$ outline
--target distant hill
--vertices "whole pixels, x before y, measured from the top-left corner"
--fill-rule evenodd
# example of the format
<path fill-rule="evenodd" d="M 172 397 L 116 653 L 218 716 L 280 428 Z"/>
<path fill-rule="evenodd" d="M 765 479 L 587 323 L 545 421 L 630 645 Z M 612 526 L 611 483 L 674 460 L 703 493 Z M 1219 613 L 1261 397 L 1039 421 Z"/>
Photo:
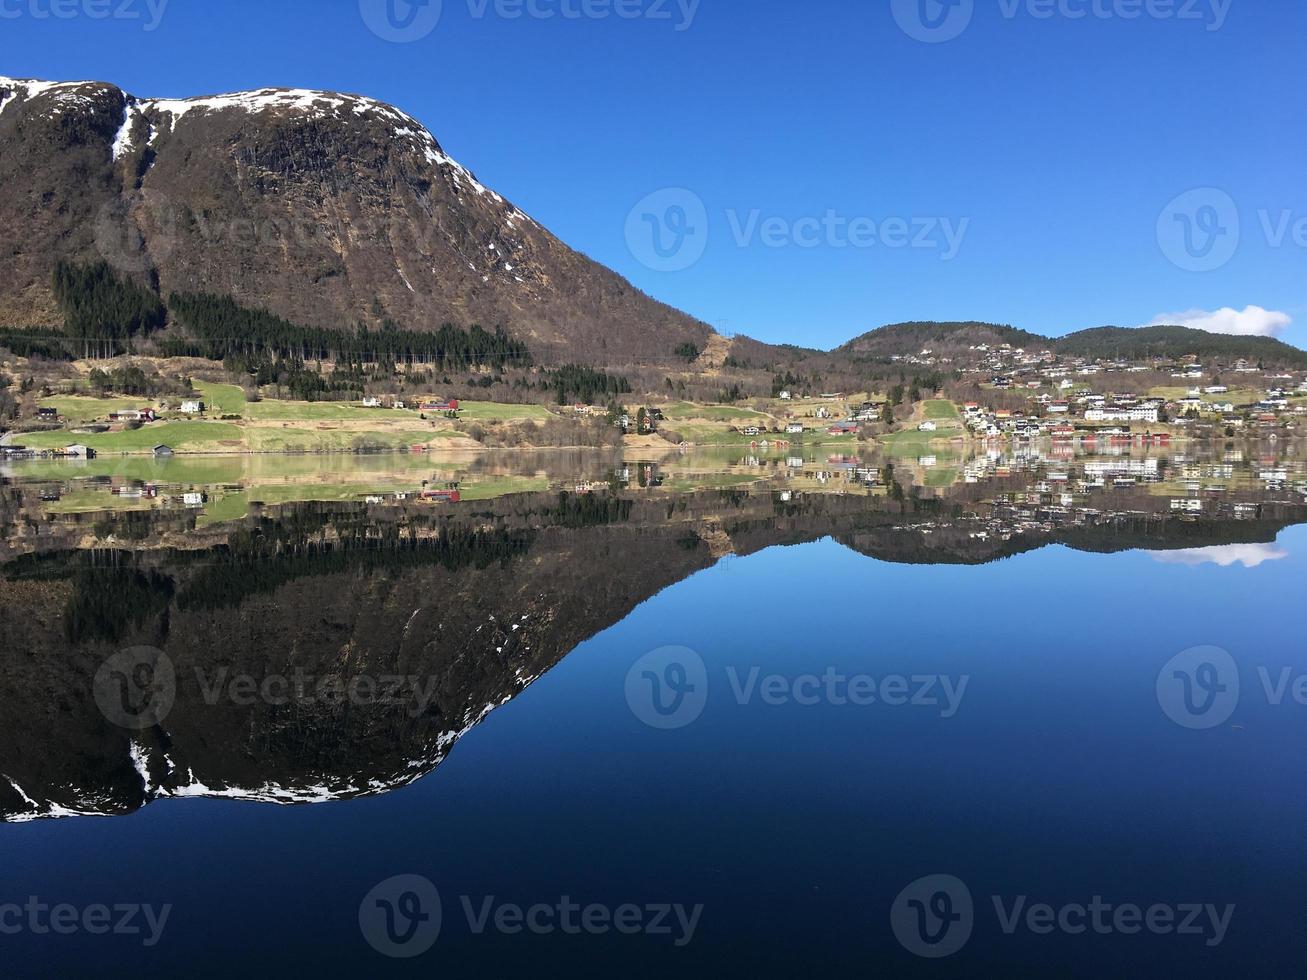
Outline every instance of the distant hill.
<path fill-rule="evenodd" d="M 1227 362 L 1242 359 L 1271 366 L 1307 367 L 1307 352 L 1269 337 L 1215 334 L 1179 326 L 1162 326 L 1142 328 L 1103 327 L 1080 331 L 1061 338 L 1049 338 L 1009 326 L 975 322 L 911 322 L 886 326 L 862 335 L 832 353 L 871 358 L 917 355 L 926 349 L 947 356 L 981 345 L 997 346 L 1005 343 L 1020 348 L 1050 349 L 1062 355 L 1111 359 L 1143 360 L 1154 357 L 1179 358 L 1194 355 L 1202 359 L 1215 359 Z"/>
<path fill-rule="evenodd" d="M 885 357 L 915 355 L 928 348 L 937 353 L 951 353 L 984 344 L 995 346 L 1005 343 L 1018 347 L 1038 345 L 1048 346 L 1051 342 L 1046 338 L 1009 326 L 971 321 L 973 322 L 907 322 L 885 326 L 869 332 L 838 348 L 835 353 L 866 357 Z"/>
<path fill-rule="evenodd" d="M 1138 360 L 1154 357 L 1181 357 L 1189 355 L 1226 361 L 1241 359 L 1273 365 L 1307 367 L 1307 352 L 1269 337 L 1215 334 L 1180 326 L 1157 326 L 1144 328 L 1103 327 L 1081 331 L 1056 341 L 1056 350 L 1061 353 L 1076 356 Z"/>

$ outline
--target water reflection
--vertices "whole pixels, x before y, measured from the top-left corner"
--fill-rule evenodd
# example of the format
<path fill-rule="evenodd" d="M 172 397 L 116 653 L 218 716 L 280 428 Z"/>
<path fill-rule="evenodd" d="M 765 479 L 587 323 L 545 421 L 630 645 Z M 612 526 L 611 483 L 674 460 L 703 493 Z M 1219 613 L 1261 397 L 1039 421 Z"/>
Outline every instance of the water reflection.
<path fill-rule="evenodd" d="M 1151 552 L 1150 556 L 1155 560 L 1163 563 L 1196 566 L 1206 564 L 1212 564 L 1225 568 L 1237 565 L 1247 568 L 1256 568 L 1267 562 L 1282 560 L 1289 557 L 1289 551 L 1267 544 L 1236 544 L 1203 548 L 1185 549 L 1172 552 Z"/>
<path fill-rule="evenodd" d="M 981 564 L 1055 543 L 1095 553 L 1142 548 L 1161 562 L 1253 567 L 1287 556 L 1272 543 L 1282 528 L 1304 520 L 1303 472 L 1296 460 L 1124 455 L 1062 458 L 1029 453 L 959 460 L 949 483 L 932 482 L 923 462 L 838 456 L 764 458 L 692 455 L 632 464 L 596 453 L 479 457 L 433 471 L 431 461 L 359 460 L 328 487 L 320 460 L 275 476 L 244 473 L 242 508 L 225 520 L 159 492 L 129 498 L 111 492 L 119 478 L 12 470 L 4 482 L 0 624 L 8 646 L 0 703 L 11 733 L 0 767 L 0 811 L 10 820 L 131 812 L 157 799 L 200 795 L 294 805 L 374 795 L 410 784 L 435 769 L 464 734 L 555 666 L 580 643 L 620 622 L 648 598 L 729 556 L 829 538 L 862 555 L 906 564 Z M 224 484 L 195 482 L 208 461 L 177 460 L 151 485 L 218 497 Z M 418 474 L 466 492 L 423 499 Z M 330 498 L 271 504 L 279 485 Z M 68 510 L 58 505 L 94 495 L 102 509 Z M 419 489 L 379 493 L 379 483 L 402 480 Z"/>

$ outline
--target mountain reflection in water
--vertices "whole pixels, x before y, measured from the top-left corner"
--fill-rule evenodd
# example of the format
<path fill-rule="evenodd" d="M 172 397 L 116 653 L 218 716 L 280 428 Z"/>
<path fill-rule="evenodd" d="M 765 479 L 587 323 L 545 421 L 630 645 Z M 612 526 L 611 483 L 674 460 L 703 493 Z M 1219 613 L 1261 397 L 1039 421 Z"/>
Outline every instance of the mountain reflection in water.
<path fill-rule="evenodd" d="M 0 811 L 9 821 L 130 813 L 159 798 L 197 796 L 297 804 L 376 795 L 410 784 L 434 770 L 465 733 L 560 662 L 577 645 L 619 622 L 650 597 L 729 556 L 829 538 L 871 559 L 910 564 L 982 564 L 1053 544 L 1096 553 L 1143 548 L 1160 562 L 1254 566 L 1284 557 L 1273 543 L 1282 528 L 1307 520 L 1302 469 L 1294 460 L 1141 456 L 1053 458 L 993 454 L 957 462 L 947 485 L 931 486 L 931 464 L 838 457 L 624 462 L 593 456 L 567 461 L 571 478 L 536 460 L 523 477 L 549 489 L 515 493 L 511 474 L 491 474 L 511 492 L 474 499 L 421 500 L 420 493 L 359 491 L 349 499 L 258 505 L 225 522 L 185 507 L 60 509 L 55 503 L 83 490 L 66 474 L 13 470 L 0 488 L 0 629 L 7 640 L 0 689 L 6 748 L 0 763 Z M 482 461 L 429 481 L 427 485 L 474 486 Z"/>

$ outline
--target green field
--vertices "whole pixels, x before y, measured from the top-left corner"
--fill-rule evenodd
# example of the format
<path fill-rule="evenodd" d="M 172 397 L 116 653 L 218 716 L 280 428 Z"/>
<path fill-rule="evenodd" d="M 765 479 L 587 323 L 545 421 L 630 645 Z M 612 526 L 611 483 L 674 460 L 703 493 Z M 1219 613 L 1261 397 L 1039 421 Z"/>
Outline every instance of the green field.
<path fill-rule="evenodd" d="M 307 402 L 264 400 L 250 403 L 246 409 L 248 417 L 255 421 L 364 421 L 381 423 L 390 420 L 404 420 L 409 421 L 418 419 L 419 413 L 413 411 L 378 408 L 363 408 L 361 404 L 348 402 Z"/>
<path fill-rule="evenodd" d="M 925 402 L 925 416 L 929 421 L 960 420 L 960 415 L 956 407 L 951 401 L 942 399 L 933 399 Z"/>
<path fill-rule="evenodd" d="M 953 467 L 941 467 L 937 466 L 925 470 L 924 484 L 926 487 L 943 489 L 951 486 L 958 480 L 959 470 Z"/>
<path fill-rule="evenodd" d="M 209 382 L 199 382 L 194 385 L 195 395 L 205 402 L 207 415 L 244 415 L 246 407 L 246 400 L 244 392 L 239 386 Z"/>
<path fill-rule="evenodd" d="M 723 405 L 698 405 L 682 401 L 665 407 L 661 410 L 669 420 L 684 419 L 701 419 L 710 421 L 733 422 L 744 420 L 769 420 L 769 416 L 753 410 Z"/>
<path fill-rule="evenodd" d="M 268 427 L 246 429 L 250 451 L 261 453 L 338 452 L 381 449 L 398 450 L 426 444 L 434 440 L 459 437 L 460 433 L 450 430 L 403 429 L 368 431 Z"/>
<path fill-rule="evenodd" d="M 947 445 L 948 433 L 930 432 L 920 432 L 914 428 L 894 433 L 884 437 L 882 441 L 890 455 L 900 457 L 904 456 L 915 457 L 934 455 L 944 459 L 948 451 L 939 449 L 934 443 L 942 438 Z"/>
<path fill-rule="evenodd" d="M 164 444 L 178 451 L 199 451 L 220 452 L 241 451 L 244 447 L 244 430 L 232 424 L 197 421 L 176 421 L 146 425 L 136 430 L 95 434 L 78 434 L 65 431 L 28 434 L 23 437 L 22 444 L 37 449 L 59 449 L 75 443 L 84 445 L 101 453 L 136 453 L 149 451 L 156 445 Z"/>
<path fill-rule="evenodd" d="M 74 425 L 105 419 L 109 413 L 116 411 L 141 409 L 154 406 L 153 400 L 147 397 L 137 398 L 98 398 L 86 396 L 55 396 L 38 400 L 39 407 L 55 408 L 65 420 Z"/>
<path fill-rule="evenodd" d="M 475 421 L 511 421 L 522 420 L 545 421 L 554 417 L 548 409 L 539 405 L 520 405 L 486 402 L 462 402 L 458 413 L 461 419 Z"/>
<path fill-rule="evenodd" d="M 245 517 L 248 511 L 249 495 L 244 491 L 234 491 L 210 495 L 209 502 L 205 504 L 203 512 L 196 521 L 199 526 L 210 524 L 239 520 Z"/>
<path fill-rule="evenodd" d="M 745 474 L 712 473 L 674 477 L 664 483 L 663 489 L 679 493 L 684 493 L 702 490 L 731 489 L 756 483 L 766 478 L 766 474 L 749 475 Z"/>
<path fill-rule="evenodd" d="M 830 435 L 824 428 L 808 432 L 801 436 L 781 433 L 764 433 L 757 436 L 748 436 L 712 425 L 680 423 L 668 426 L 680 438 L 697 446 L 726 446 L 749 447 L 755 442 L 769 441 L 773 446 L 778 442 L 787 442 L 794 446 L 842 445 L 857 442 L 857 435 Z"/>
<path fill-rule="evenodd" d="M 125 458 L 114 456 L 103 456 L 93 460 L 29 460 L 16 465 L 15 473 L 25 479 L 48 480 L 82 479 L 108 477 L 182 485 L 210 485 L 241 482 L 243 471 L 241 457 L 210 456 L 183 456 L 160 459 L 140 456 Z"/>

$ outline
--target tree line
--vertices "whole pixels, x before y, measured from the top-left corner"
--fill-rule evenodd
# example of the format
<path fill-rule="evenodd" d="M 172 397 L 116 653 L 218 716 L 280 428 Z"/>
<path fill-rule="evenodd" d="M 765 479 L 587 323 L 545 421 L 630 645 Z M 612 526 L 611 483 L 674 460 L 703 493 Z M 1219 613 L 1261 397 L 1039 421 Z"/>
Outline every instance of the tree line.
<path fill-rule="evenodd" d="M 167 311 L 158 296 L 151 290 L 129 279 L 119 277 L 107 262 L 101 261 L 93 264 L 57 263 L 52 276 L 53 294 L 64 315 L 66 334 L 87 340 L 117 341 L 148 334 L 163 327 L 166 321 Z"/>
<path fill-rule="evenodd" d="M 360 364 L 384 362 L 437 365 L 443 368 L 462 369 L 477 366 L 500 368 L 506 365 L 529 366 L 531 356 L 525 344 L 513 339 L 499 326 L 493 333 L 476 324 L 466 330 L 447 323 L 434 333 L 407 329 L 387 319 L 376 332 L 359 325 L 354 330 L 304 327 L 265 310 L 243 307 L 230 297 L 201 293 L 172 293 L 167 306 L 191 339 L 171 342 L 191 355 L 222 361 L 230 356 L 266 352 L 304 361 L 334 359 Z"/>

